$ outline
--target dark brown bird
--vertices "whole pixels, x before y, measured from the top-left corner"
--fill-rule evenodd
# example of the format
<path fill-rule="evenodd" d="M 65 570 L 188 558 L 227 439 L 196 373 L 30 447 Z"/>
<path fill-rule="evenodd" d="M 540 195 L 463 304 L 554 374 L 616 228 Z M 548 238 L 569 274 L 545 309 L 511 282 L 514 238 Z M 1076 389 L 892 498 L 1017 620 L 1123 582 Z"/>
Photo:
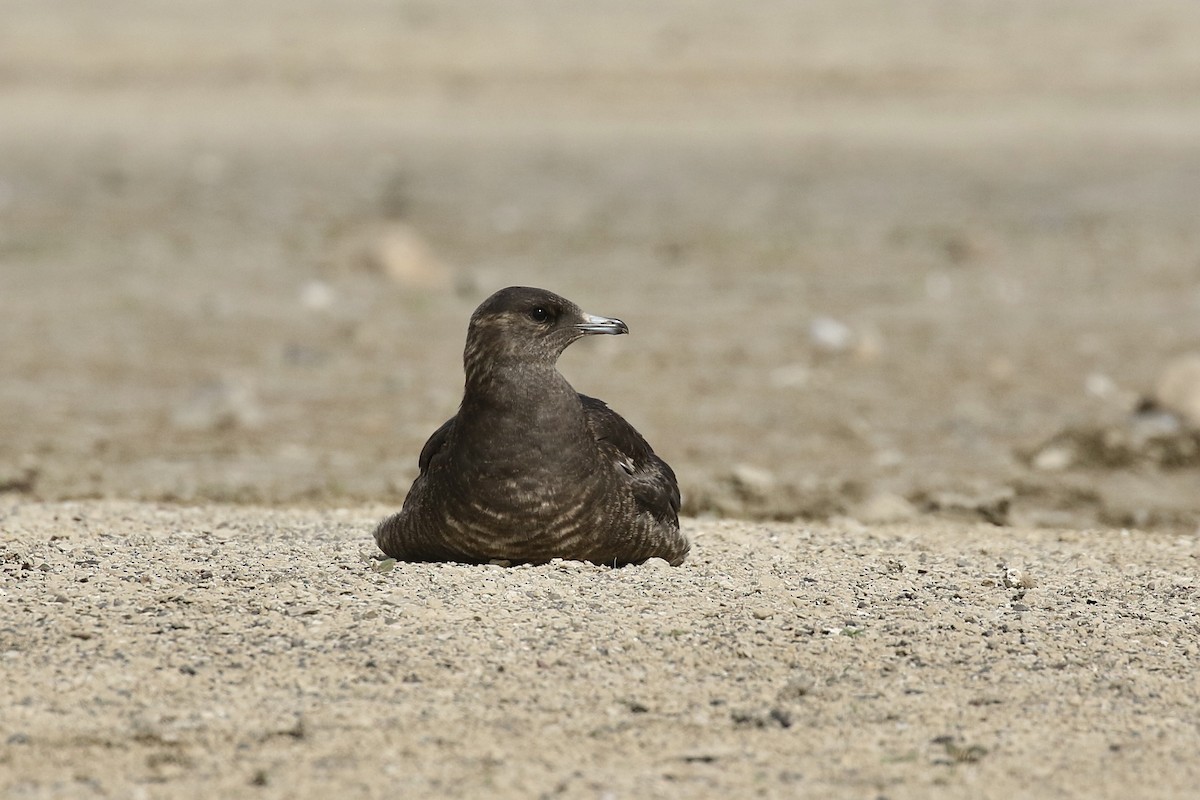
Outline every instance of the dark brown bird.
<path fill-rule="evenodd" d="M 377 543 L 386 554 L 399 560 L 426 561 L 541 563 L 558 558 L 621 566 L 659 556 L 675 566 L 683 561 L 691 545 L 679 527 L 680 494 L 674 473 L 630 424 L 599 400 L 577 393 L 555 367 L 564 348 L 587 334 L 627 334 L 628 328 L 621 320 L 587 314 L 570 301 L 543 289 L 511 286 L 492 295 L 477 308 L 470 319 L 464 356 L 465 392 L 458 413 L 434 432 L 419 454 L 419 473 L 398 513 L 387 518 L 374 530 Z"/>

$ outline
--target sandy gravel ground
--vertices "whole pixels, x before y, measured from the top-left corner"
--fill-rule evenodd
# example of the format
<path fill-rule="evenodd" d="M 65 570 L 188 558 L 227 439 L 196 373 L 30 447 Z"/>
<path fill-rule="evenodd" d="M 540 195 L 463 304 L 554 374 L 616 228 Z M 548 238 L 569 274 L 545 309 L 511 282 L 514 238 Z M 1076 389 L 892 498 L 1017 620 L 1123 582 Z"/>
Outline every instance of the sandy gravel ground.
<path fill-rule="evenodd" d="M 686 520 L 697 547 L 683 568 L 644 566 L 616 570 L 575 563 L 511 568 L 381 563 L 368 532 L 384 508 L 306 511 L 221 506 L 199 509 L 121 502 L 26 504 L 9 501 L 0 511 L 5 538 L 0 551 L 0 789 L 6 797 L 418 796 L 495 797 L 1191 797 L 1200 781 L 1199 685 L 1193 672 L 1200 645 L 1196 539 L 1123 531 L 1055 531 L 938 524 L 864 527 L 848 520 L 813 526 Z"/>
<path fill-rule="evenodd" d="M 0 794 L 4 797 L 426 796 L 499 797 L 1195 797 L 1200 778 L 1197 588 L 1200 507 L 1200 379 L 1177 379 L 1200 351 L 1200 5 L 1190 0 L 879 0 L 592 2 L 573 0 L 280 0 L 149 3 L 144 0 L 6 0 L 0 25 Z M 465 321 L 480 299 L 506 284 L 542 285 L 631 326 L 630 337 L 575 345 L 561 361 L 564 375 L 629 418 L 679 473 L 696 550 L 683 568 L 391 566 L 378 561 L 369 530 L 404 499 L 424 438 L 456 409 Z M 1172 401 L 1173 415 L 1132 413 L 1152 393 Z"/>

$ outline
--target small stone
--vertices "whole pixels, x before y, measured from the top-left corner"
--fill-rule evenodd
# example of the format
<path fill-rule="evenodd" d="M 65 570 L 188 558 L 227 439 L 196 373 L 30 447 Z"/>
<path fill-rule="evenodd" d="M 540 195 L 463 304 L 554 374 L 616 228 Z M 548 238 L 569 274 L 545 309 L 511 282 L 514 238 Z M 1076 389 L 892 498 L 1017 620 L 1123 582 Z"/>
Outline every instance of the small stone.
<path fill-rule="evenodd" d="M 381 276 L 404 288 L 420 290 L 452 289 L 454 282 L 452 272 L 433 252 L 422 236 L 409 225 L 399 221 L 368 224 L 346 236 L 339 246 L 335 261 L 344 269 L 355 270 Z"/>
<path fill-rule="evenodd" d="M 754 608 L 751 612 L 753 617 L 758 620 L 765 620 L 774 616 L 774 610 L 768 607 L 761 606 Z"/>
<path fill-rule="evenodd" d="M 774 474 L 768 470 L 747 464 L 738 464 L 733 467 L 730 473 L 731 480 L 735 487 L 754 495 L 764 496 L 770 493 L 775 487 L 777 482 Z"/>
<path fill-rule="evenodd" d="M 917 515 L 917 509 L 907 499 L 899 495 L 887 492 L 880 492 L 870 497 L 860 505 L 854 516 L 862 523 L 879 523 L 896 522 L 911 519 Z"/>
<path fill-rule="evenodd" d="M 331 307 L 336 299 L 336 295 L 333 289 L 327 282 L 319 280 L 313 280 L 304 284 L 300 291 L 300 302 L 306 308 L 316 311 L 324 311 Z"/>
<path fill-rule="evenodd" d="M 1093 372 L 1088 375 L 1085 380 L 1085 390 L 1088 395 L 1095 398 L 1102 399 L 1110 398 L 1116 394 L 1118 388 L 1114 381 L 1107 375 L 1099 372 Z"/>
<path fill-rule="evenodd" d="M 1073 448 L 1065 445 L 1055 444 L 1044 448 L 1036 454 L 1032 461 L 1032 466 L 1039 471 L 1061 471 L 1068 468 L 1074 463 L 1075 455 Z"/>
<path fill-rule="evenodd" d="M 1005 588 L 1011 588 L 1028 589 L 1036 586 L 1036 581 L 1025 572 L 1017 568 L 1009 567 L 1005 569 L 1002 581 Z"/>
<path fill-rule="evenodd" d="M 671 568 L 669 562 L 662 558 L 654 557 L 646 560 L 642 565 L 642 567 L 655 571 L 664 570 L 668 570 Z"/>
<path fill-rule="evenodd" d="M 814 347 L 827 353 L 842 353 L 851 348 L 856 338 L 854 332 L 848 325 L 828 316 L 818 316 L 811 321 L 809 327 L 809 337 Z"/>
<path fill-rule="evenodd" d="M 1200 353 L 1189 353 L 1174 358 L 1166 365 L 1157 380 L 1153 396 L 1158 405 L 1178 415 L 1187 426 L 1196 429 L 1200 429 Z"/>

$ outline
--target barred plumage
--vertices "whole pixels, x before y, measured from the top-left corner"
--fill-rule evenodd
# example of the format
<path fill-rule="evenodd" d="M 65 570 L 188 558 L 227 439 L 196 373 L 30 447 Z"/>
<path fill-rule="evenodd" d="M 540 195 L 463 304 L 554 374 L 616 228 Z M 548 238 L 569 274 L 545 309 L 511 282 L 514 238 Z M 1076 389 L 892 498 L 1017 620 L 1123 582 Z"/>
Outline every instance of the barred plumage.
<path fill-rule="evenodd" d="M 680 497 L 675 475 L 631 425 L 600 401 L 575 392 L 555 366 L 561 351 L 583 335 L 627 333 L 622 321 L 586 314 L 570 301 L 542 289 L 511 287 L 493 295 L 472 314 L 464 352 L 465 388 L 459 411 L 430 437 L 419 456 L 420 472 L 400 512 L 382 521 L 374 533 L 382 551 L 400 560 L 482 562 L 493 560 L 539 563 L 558 557 L 616 565 L 660 557 L 676 565 L 685 559 L 690 546 L 678 523 Z"/>

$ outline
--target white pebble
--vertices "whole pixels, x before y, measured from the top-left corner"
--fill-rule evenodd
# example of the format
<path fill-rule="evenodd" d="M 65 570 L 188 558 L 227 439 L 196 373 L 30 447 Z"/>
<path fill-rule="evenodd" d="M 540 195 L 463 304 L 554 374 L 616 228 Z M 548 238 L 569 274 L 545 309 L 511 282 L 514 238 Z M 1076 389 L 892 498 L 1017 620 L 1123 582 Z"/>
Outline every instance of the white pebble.
<path fill-rule="evenodd" d="M 854 333 L 850 327 L 835 319 L 825 316 L 818 316 L 811 321 L 809 327 L 809 336 L 814 346 L 827 352 L 838 353 L 846 351 L 853 343 L 855 339 Z"/>
<path fill-rule="evenodd" d="M 314 280 L 307 282 L 300 290 L 300 300 L 303 306 L 311 310 L 318 311 L 326 310 L 332 306 L 336 298 L 335 292 L 329 284 L 320 280 Z"/>

